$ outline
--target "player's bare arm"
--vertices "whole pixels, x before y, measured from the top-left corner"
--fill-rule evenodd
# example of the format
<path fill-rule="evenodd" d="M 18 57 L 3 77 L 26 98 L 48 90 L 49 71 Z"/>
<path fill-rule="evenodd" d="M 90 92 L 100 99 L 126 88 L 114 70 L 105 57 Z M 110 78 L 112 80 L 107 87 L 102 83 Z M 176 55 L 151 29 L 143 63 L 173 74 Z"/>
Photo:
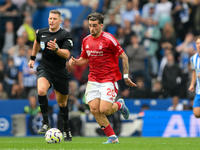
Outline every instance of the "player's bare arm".
<path fill-rule="evenodd" d="M 47 46 L 48 49 L 53 51 L 61 57 L 66 58 L 64 59 L 68 59 L 70 57 L 70 53 L 69 50 L 65 49 L 63 49 L 59 48 L 56 42 L 56 40 L 55 38 L 53 42 L 52 40 L 47 43 L 48 47 Z"/>
<path fill-rule="evenodd" d="M 82 57 L 81 57 L 78 59 L 76 59 L 72 56 L 69 61 L 69 64 L 70 66 L 75 65 L 81 66 L 86 65 L 89 61 L 90 60 Z"/>
<path fill-rule="evenodd" d="M 40 49 L 40 43 L 39 43 L 35 40 L 33 45 L 32 56 L 31 54 L 31 59 L 28 64 L 29 68 L 33 68 L 35 61 L 36 56 Z"/>
<path fill-rule="evenodd" d="M 128 58 L 126 54 L 125 53 L 124 51 L 123 53 L 118 57 L 122 59 L 123 71 L 124 78 L 126 85 L 130 86 L 131 87 L 136 87 L 137 85 L 131 81 L 129 77 L 128 78 L 129 71 L 129 67 Z"/>
<path fill-rule="evenodd" d="M 194 87 L 196 80 L 196 74 L 195 70 L 193 70 L 192 75 L 191 83 L 188 90 L 193 92 L 194 91 Z"/>

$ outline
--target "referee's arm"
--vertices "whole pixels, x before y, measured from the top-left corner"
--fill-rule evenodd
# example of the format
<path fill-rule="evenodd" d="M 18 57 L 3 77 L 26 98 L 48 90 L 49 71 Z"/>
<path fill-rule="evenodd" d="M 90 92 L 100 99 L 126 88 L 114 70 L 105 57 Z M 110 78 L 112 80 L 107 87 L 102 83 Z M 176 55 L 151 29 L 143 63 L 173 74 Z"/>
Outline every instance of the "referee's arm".
<path fill-rule="evenodd" d="M 68 59 L 70 56 L 70 51 L 67 49 L 63 49 L 59 48 L 56 42 L 57 39 L 54 39 L 54 41 L 51 40 L 47 43 L 48 47 L 47 48 L 53 51 L 58 55 L 63 58 Z"/>
<path fill-rule="evenodd" d="M 32 56 L 36 56 L 39 51 L 41 47 L 40 48 L 40 43 L 39 43 L 35 40 L 33 45 Z"/>
<path fill-rule="evenodd" d="M 59 55 L 59 56 L 64 58 L 67 59 L 70 57 L 70 53 L 68 49 L 62 49 L 58 48 L 58 49 L 55 53 Z"/>

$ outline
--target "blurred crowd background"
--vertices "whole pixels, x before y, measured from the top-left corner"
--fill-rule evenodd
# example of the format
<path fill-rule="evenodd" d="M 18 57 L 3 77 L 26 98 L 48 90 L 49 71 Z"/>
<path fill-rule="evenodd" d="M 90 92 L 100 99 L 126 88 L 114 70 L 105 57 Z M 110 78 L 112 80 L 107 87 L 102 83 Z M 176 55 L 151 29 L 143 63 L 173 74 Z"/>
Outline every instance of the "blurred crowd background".
<path fill-rule="evenodd" d="M 27 63 L 30 57 L 33 43 L 35 39 L 35 32 L 37 29 L 33 27 L 33 21 L 32 17 L 37 10 L 41 10 L 47 7 L 54 6 L 64 6 L 64 7 L 80 5 L 91 8 L 91 12 L 97 11 L 105 15 L 104 26 L 103 30 L 111 33 L 118 41 L 122 46 L 129 58 L 130 72 L 129 77 L 139 86 L 136 88 L 130 88 L 125 84 L 123 80 L 119 80 L 119 90 L 118 97 L 136 99 L 142 99 L 155 98 L 160 99 L 173 97 L 193 99 L 195 93 L 188 92 L 188 88 L 190 83 L 191 77 L 190 57 L 196 53 L 195 38 L 200 34 L 200 0 L 0 0 L 0 99 L 26 99 L 31 96 L 37 96 L 36 84 L 37 76 L 36 68 L 40 64 L 41 56 L 41 52 L 38 53 L 34 68 L 29 70 Z M 69 99 L 78 105 L 78 99 L 84 99 L 84 95 L 89 69 L 88 64 L 82 67 L 76 66 L 70 67 L 67 61 L 66 65 L 71 75 Z M 71 54 L 75 57 L 79 58 L 81 51 L 81 43 L 84 37 L 89 34 L 88 21 L 84 18 L 82 24 L 78 26 L 71 23 L 71 18 L 63 18 L 62 28 L 71 32 L 74 43 L 74 48 Z M 55 94 L 53 89 L 49 89 L 48 95 L 49 99 L 55 100 Z M 122 64 L 120 60 L 119 65 L 122 72 Z"/>

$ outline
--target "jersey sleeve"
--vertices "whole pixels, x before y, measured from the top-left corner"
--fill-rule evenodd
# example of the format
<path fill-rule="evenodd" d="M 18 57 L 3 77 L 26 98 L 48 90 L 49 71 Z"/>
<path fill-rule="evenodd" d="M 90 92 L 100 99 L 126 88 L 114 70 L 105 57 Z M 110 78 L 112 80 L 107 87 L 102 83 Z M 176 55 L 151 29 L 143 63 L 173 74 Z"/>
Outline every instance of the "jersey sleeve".
<path fill-rule="evenodd" d="M 117 40 L 111 35 L 110 34 L 111 37 L 109 41 L 111 41 L 109 43 L 109 47 L 116 57 L 120 57 L 118 56 L 120 55 L 125 51 L 123 49 Z"/>
<path fill-rule="evenodd" d="M 84 44 L 84 39 L 82 43 L 81 49 L 82 53 L 81 51 L 81 57 L 86 58 L 88 58 Z"/>
<path fill-rule="evenodd" d="M 40 34 L 38 29 L 36 32 L 36 40 L 39 44 L 40 42 Z"/>
<path fill-rule="evenodd" d="M 191 69 L 194 70 L 195 70 L 195 69 L 193 61 L 194 58 L 192 56 L 190 59 Z"/>
<path fill-rule="evenodd" d="M 66 37 L 65 36 L 64 41 L 61 47 L 59 48 L 64 49 L 69 49 L 67 50 L 71 51 L 73 47 L 73 43 L 71 34 L 69 32 Z"/>

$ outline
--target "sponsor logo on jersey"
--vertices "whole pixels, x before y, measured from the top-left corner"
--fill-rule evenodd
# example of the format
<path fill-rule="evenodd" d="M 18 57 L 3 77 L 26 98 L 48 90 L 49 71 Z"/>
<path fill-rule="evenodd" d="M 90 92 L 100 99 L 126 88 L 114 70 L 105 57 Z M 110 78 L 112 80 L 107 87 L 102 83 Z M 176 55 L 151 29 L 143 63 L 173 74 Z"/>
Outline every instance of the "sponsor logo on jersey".
<path fill-rule="evenodd" d="M 86 50 L 87 55 L 88 57 L 91 56 L 103 56 L 103 51 L 95 51 L 97 50 L 94 51 L 90 50 Z"/>
<path fill-rule="evenodd" d="M 45 35 L 40 36 L 43 38 L 44 37 L 48 37 Z"/>
<path fill-rule="evenodd" d="M 41 49 L 44 50 L 45 48 L 45 43 L 41 41 L 40 44 Z"/>
<path fill-rule="evenodd" d="M 99 45 L 99 49 L 102 49 L 103 46 L 102 41 Z"/>
<path fill-rule="evenodd" d="M 89 48 L 89 44 L 88 46 L 87 44 L 86 49 Z"/>

